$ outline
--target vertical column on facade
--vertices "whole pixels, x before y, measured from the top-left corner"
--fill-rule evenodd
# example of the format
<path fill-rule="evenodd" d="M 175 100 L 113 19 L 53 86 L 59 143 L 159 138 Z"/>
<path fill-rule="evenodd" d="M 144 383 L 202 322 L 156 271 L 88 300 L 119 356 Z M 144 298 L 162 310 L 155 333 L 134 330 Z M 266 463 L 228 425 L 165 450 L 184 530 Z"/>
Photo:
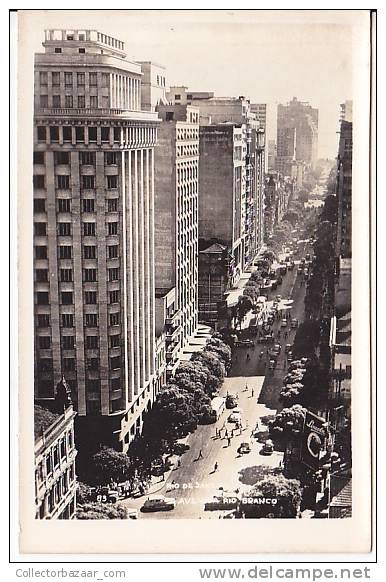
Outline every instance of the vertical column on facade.
<path fill-rule="evenodd" d="M 149 219 L 148 223 L 149 233 L 148 237 L 149 239 L 149 290 L 150 312 L 149 316 L 150 326 L 150 351 L 149 355 L 150 367 L 150 374 L 154 374 L 155 358 L 154 348 L 155 336 L 155 267 L 154 244 L 154 149 L 150 148 L 148 151 L 148 183 L 149 187 L 148 191 L 149 207 Z"/>
<path fill-rule="evenodd" d="M 126 312 L 126 322 L 127 326 L 125 330 L 127 350 L 127 359 L 125 373 L 127 388 L 127 398 L 130 403 L 133 399 L 134 377 L 134 345 L 133 338 L 134 334 L 133 329 L 133 248 L 132 232 L 133 230 L 132 215 L 132 208 L 131 204 L 133 187 L 132 174 L 132 157 L 133 153 L 130 149 L 128 152 L 123 152 L 126 161 L 124 170 L 125 188 L 125 197 L 122 201 L 122 209 L 125 219 L 125 243 L 122 252 L 125 256 L 126 270 L 124 297 Z"/>
<path fill-rule="evenodd" d="M 144 293 L 145 289 L 144 281 L 145 275 L 144 239 L 145 238 L 144 225 L 145 218 L 144 215 L 144 191 L 143 182 L 144 178 L 143 167 L 143 149 L 139 149 L 137 156 L 137 171 L 138 193 L 138 263 L 139 267 L 138 272 L 139 278 L 138 282 L 139 290 L 139 342 L 140 350 L 139 354 L 140 358 L 139 366 L 140 376 L 140 390 L 143 389 L 145 382 L 145 329 L 147 325 L 146 319 Z"/>
<path fill-rule="evenodd" d="M 132 225 L 132 230 L 131 234 L 132 240 L 132 273 L 133 295 L 133 349 L 134 395 L 138 394 L 140 375 L 139 359 L 140 355 L 139 334 L 140 317 L 139 314 L 139 273 L 138 256 L 139 252 L 138 231 L 138 175 L 137 168 L 138 150 L 133 150 L 131 158 L 131 172 L 132 190 L 131 203 Z"/>
<path fill-rule="evenodd" d="M 127 408 L 128 402 L 128 376 L 129 354 L 128 343 L 129 339 L 128 330 L 128 315 L 127 272 L 127 221 L 126 198 L 126 152 L 122 151 L 120 158 L 120 186 L 122 210 L 122 223 L 121 228 L 122 232 L 121 243 L 121 258 L 122 262 L 121 267 L 122 274 L 121 275 L 122 286 L 121 291 L 121 311 L 122 315 L 121 319 L 123 327 L 123 353 L 121 359 L 121 384 L 122 396 L 125 408 Z M 122 374 L 122 367 L 125 369 Z"/>
<path fill-rule="evenodd" d="M 56 275 L 50 278 L 49 297 L 50 301 L 51 337 L 54 379 L 54 388 L 61 378 L 61 357 L 60 334 L 60 319 L 59 306 L 60 302 L 58 282 L 57 238 L 56 229 L 56 201 L 55 184 L 54 161 L 54 153 L 51 151 L 46 151 L 45 155 L 46 161 L 46 200 L 48 247 L 48 255 L 49 273 L 55 273 Z"/>
<path fill-rule="evenodd" d="M 110 106 L 113 110 L 115 106 L 114 102 L 113 83 L 113 75 L 112 72 L 109 76 L 109 84 L 110 102 Z"/>
<path fill-rule="evenodd" d="M 148 150 L 143 150 L 143 165 L 144 203 L 144 299 L 145 321 L 146 326 L 145 333 L 145 374 L 146 382 L 149 378 L 150 372 L 150 361 L 149 361 L 151 350 L 150 341 L 151 343 L 150 303 L 150 297 L 151 293 L 150 284 L 150 251 L 149 247 L 150 241 L 149 203 L 149 159 Z"/>
<path fill-rule="evenodd" d="M 106 414 L 110 413 L 109 366 L 108 323 L 108 319 L 107 306 L 108 302 L 107 283 L 106 250 L 105 191 L 104 151 L 96 151 L 96 208 L 97 222 L 96 226 L 97 240 L 98 280 L 98 298 L 99 320 L 99 347 L 100 369 L 101 401 L 101 410 L 102 414 Z"/>
<path fill-rule="evenodd" d="M 71 152 L 71 179 L 72 201 L 72 225 L 73 247 L 73 265 L 74 295 L 75 317 L 76 343 L 76 357 L 77 379 L 78 401 L 78 415 L 85 415 L 87 411 L 86 406 L 85 371 L 84 337 L 83 318 L 82 252 L 81 219 L 80 181 L 79 160 L 79 152 Z"/>

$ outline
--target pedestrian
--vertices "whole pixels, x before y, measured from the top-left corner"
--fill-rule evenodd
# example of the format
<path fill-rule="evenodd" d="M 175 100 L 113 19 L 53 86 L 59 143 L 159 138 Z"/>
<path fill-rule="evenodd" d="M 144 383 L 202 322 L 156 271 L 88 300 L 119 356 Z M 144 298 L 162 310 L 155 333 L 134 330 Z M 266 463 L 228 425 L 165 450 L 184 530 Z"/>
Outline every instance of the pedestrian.
<path fill-rule="evenodd" d="M 235 437 L 234 436 L 234 429 L 232 429 L 231 434 L 231 438 Z"/>
<path fill-rule="evenodd" d="M 215 462 L 214 467 L 214 472 L 217 472 L 218 468 L 218 464 L 219 463 Z"/>
<path fill-rule="evenodd" d="M 254 389 L 252 386 L 251 393 L 252 398 L 254 395 Z"/>
<path fill-rule="evenodd" d="M 231 443 L 231 439 L 229 436 L 227 440 L 228 446 L 229 447 Z"/>
<path fill-rule="evenodd" d="M 202 450 L 200 449 L 199 453 L 198 458 L 199 459 L 203 458 Z"/>
<path fill-rule="evenodd" d="M 179 458 L 177 462 L 177 467 L 180 468 L 181 466 L 181 461 Z"/>
<path fill-rule="evenodd" d="M 224 437 L 225 435 L 225 438 L 228 438 L 228 430 L 226 430 L 225 433 Z"/>

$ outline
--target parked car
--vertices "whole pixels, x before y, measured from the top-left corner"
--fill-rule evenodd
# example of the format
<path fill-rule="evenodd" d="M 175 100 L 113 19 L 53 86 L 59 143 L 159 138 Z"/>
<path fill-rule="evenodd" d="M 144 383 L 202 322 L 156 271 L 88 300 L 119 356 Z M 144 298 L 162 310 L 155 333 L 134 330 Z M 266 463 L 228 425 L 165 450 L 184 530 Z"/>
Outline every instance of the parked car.
<path fill-rule="evenodd" d="M 264 444 L 260 452 L 261 452 L 261 454 L 269 456 L 270 454 L 271 456 L 274 450 L 274 446 L 272 440 L 267 440 Z"/>
<path fill-rule="evenodd" d="M 249 443 L 247 442 L 242 442 L 238 448 L 237 451 L 239 454 L 247 454 L 251 452 L 251 448 Z"/>
<path fill-rule="evenodd" d="M 299 266 L 297 272 L 299 273 L 297 274 L 302 274 L 303 272 L 303 266 Z"/>
<path fill-rule="evenodd" d="M 154 495 L 148 497 L 141 508 L 141 512 L 162 511 L 168 511 L 174 509 L 176 505 L 176 499 L 171 497 L 166 497 L 162 495 Z"/>
<path fill-rule="evenodd" d="M 268 334 L 260 338 L 260 342 L 263 343 L 269 343 L 274 341 L 274 336 L 272 334 Z"/>
<path fill-rule="evenodd" d="M 294 318 L 291 321 L 291 328 L 297 328 L 298 326 L 298 319 Z"/>
<path fill-rule="evenodd" d="M 286 344 L 285 349 L 285 353 L 288 354 L 292 349 L 292 345 L 290 344 Z"/>
<path fill-rule="evenodd" d="M 279 353 L 281 352 L 281 344 L 275 344 L 273 347 L 273 349 Z"/>
<path fill-rule="evenodd" d="M 253 340 L 249 339 L 242 339 L 244 340 L 239 340 L 235 342 L 235 345 L 239 347 L 252 347 L 254 344 Z"/>
<path fill-rule="evenodd" d="M 277 277 L 277 283 L 278 285 L 282 284 L 283 280 L 283 278 L 280 273 Z"/>
<path fill-rule="evenodd" d="M 236 407 L 237 405 L 237 400 L 236 396 L 232 394 L 228 394 L 226 397 L 226 402 L 225 404 L 227 409 L 232 409 Z"/>
<path fill-rule="evenodd" d="M 241 422 L 241 414 L 237 412 L 232 412 L 228 417 L 228 422 L 232 423 L 236 423 Z"/>
<path fill-rule="evenodd" d="M 281 327 L 286 327 L 287 325 L 287 319 L 285 318 L 284 317 L 281 321 Z"/>
<path fill-rule="evenodd" d="M 274 370 L 276 366 L 276 361 L 271 359 L 269 362 L 268 369 L 269 370 Z"/>

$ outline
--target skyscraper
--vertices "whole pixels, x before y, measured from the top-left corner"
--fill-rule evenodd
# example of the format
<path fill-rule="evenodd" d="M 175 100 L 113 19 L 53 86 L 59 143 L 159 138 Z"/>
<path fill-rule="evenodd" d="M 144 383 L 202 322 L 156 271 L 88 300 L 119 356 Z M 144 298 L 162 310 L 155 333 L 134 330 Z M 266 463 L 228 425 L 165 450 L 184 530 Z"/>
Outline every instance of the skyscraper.
<path fill-rule="evenodd" d="M 338 155 L 337 162 L 337 191 L 338 213 L 337 236 L 337 255 L 343 258 L 351 258 L 352 248 L 352 158 L 353 136 L 353 122 L 342 119 L 340 123 L 340 134 Z"/>
<path fill-rule="evenodd" d="M 51 400 L 54 395 L 54 387 L 63 374 L 71 387 L 73 401 L 77 411 L 78 436 L 91 445 L 102 441 L 124 451 L 142 425 L 143 413 L 151 406 L 155 361 L 154 344 L 154 148 L 157 138 L 158 117 L 155 112 L 141 110 L 141 65 L 126 59 L 123 42 L 93 30 L 46 30 L 43 52 L 35 55 L 34 177 L 35 394 L 38 401 Z"/>
<path fill-rule="evenodd" d="M 318 128 L 318 109 L 313 108 L 309 103 L 298 101 L 295 96 L 292 101 L 284 105 L 279 104 L 277 110 L 277 168 L 284 163 L 288 163 L 288 156 L 295 156 L 296 161 L 305 163 L 308 167 L 313 168 L 317 160 Z M 293 130 L 296 130 L 295 143 L 294 152 L 292 146 L 290 153 L 288 147 L 293 138 Z"/>

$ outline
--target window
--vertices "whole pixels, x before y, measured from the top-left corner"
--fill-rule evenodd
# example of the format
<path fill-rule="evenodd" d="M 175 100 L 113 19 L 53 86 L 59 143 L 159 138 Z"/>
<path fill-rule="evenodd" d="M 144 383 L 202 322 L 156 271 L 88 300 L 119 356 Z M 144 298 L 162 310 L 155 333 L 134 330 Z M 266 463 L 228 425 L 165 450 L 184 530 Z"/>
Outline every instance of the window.
<path fill-rule="evenodd" d="M 98 347 L 98 336 L 86 336 L 86 348 L 89 349 L 97 349 Z"/>
<path fill-rule="evenodd" d="M 33 163 L 36 164 L 43 164 L 45 163 L 45 159 L 44 152 L 34 152 L 33 155 Z"/>
<path fill-rule="evenodd" d="M 80 86 L 84 86 L 85 84 L 85 73 L 77 73 L 77 85 Z"/>
<path fill-rule="evenodd" d="M 72 269 L 67 269 L 69 268 L 65 269 L 60 269 L 60 281 L 63 282 L 72 282 L 73 278 L 73 276 Z"/>
<path fill-rule="evenodd" d="M 43 108 L 47 108 L 48 106 L 48 95 L 41 95 L 40 98 L 40 107 Z"/>
<path fill-rule="evenodd" d="M 85 269 L 84 268 L 83 273 L 84 282 L 96 282 L 97 280 L 97 270 L 95 269 Z"/>
<path fill-rule="evenodd" d="M 36 281 L 39 282 L 47 282 L 48 280 L 48 270 L 46 269 L 36 269 L 35 272 Z"/>
<path fill-rule="evenodd" d="M 105 164 L 108 165 L 116 165 L 117 163 L 117 152 L 105 152 Z"/>
<path fill-rule="evenodd" d="M 65 86 L 72 86 L 73 84 L 73 76 L 71 72 L 65 72 L 64 74 L 64 78 Z"/>
<path fill-rule="evenodd" d="M 44 372 L 48 372 L 53 370 L 53 362 L 51 358 L 41 358 L 38 362 L 38 367 L 39 371 Z"/>
<path fill-rule="evenodd" d="M 39 199 L 34 199 L 33 204 L 33 208 L 34 212 L 45 212 L 46 208 L 45 207 L 45 199 L 41 198 L 37 198 Z"/>
<path fill-rule="evenodd" d="M 96 228 L 96 224 L 93 222 L 84 222 L 83 225 L 83 232 L 84 236 L 95 236 Z"/>
<path fill-rule="evenodd" d="M 69 152 L 64 151 L 60 151 L 58 152 L 54 152 L 54 159 L 55 165 L 66 165 L 70 163 L 70 156 Z"/>
<path fill-rule="evenodd" d="M 36 246 L 35 249 L 35 258 L 38 259 L 47 259 L 47 247 L 45 246 Z"/>
<path fill-rule="evenodd" d="M 118 177 L 116 176 L 107 176 L 107 189 L 116 189 L 118 186 Z"/>
<path fill-rule="evenodd" d="M 119 312 L 117 313 L 111 313 L 109 316 L 109 321 L 111 326 L 119 325 L 120 320 L 120 316 Z"/>
<path fill-rule="evenodd" d="M 66 371 L 74 371 L 75 369 L 75 359 L 73 358 L 64 358 L 63 361 L 63 369 Z"/>
<path fill-rule="evenodd" d="M 50 318 L 48 314 L 40 314 L 38 315 L 37 316 L 37 326 L 40 328 L 45 328 L 49 327 L 50 323 Z"/>
<path fill-rule="evenodd" d="M 108 258 L 111 259 L 118 258 L 118 252 L 119 248 L 118 245 L 114 245 L 112 246 L 108 246 Z"/>
<path fill-rule="evenodd" d="M 46 236 L 46 227 L 47 227 L 46 223 L 40 222 L 36 222 L 34 225 L 34 232 L 36 236 Z"/>
<path fill-rule="evenodd" d="M 65 95 L 65 107 L 68 108 L 73 108 L 73 96 L 71 95 Z"/>
<path fill-rule="evenodd" d="M 40 72 L 40 85 L 42 85 L 44 86 L 48 84 L 48 76 L 47 72 Z"/>
<path fill-rule="evenodd" d="M 94 212 L 95 210 L 95 200 L 93 199 L 83 199 L 83 212 Z"/>
<path fill-rule="evenodd" d="M 102 87 L 104 88 L 109 87 L 109 74 L 105 73 L 102 73 Z"/>
<path fill-rule="evenodd" d="M 88 327 L 97 327 L 98 323 L 98 318 L 96 313 L 91 313 L 93 314 L 86 314 L 85 317 L 85 326 Z"/>
<path fill-rule="evenodd" d="M 96 96 L 90 96 L 90 108 L 98 108 L 98 97 Z"/>
<path fill-rule="evenodd" d="M 116 198 L 112 199 L 108 199 L 107 203 L 109 212 L 116 212 L 118 209 L 118 199 Z"/>
<path fill-rule="evenodd" d="M 80 48 L 78 49 L 80 54 L 84 54 L 86 52 L 85 48 Z"/>
<path fill-rule="evenodd" d="M 174 118 L 174 112 L 166 112 L 166 121 L 172 121 Z"/>
<path fill-rule="evenodd" d="M 97 128 L 95 127 L 91 127 L 91 125 L 88 129 L 88 138 L 90 143 L 93 143 L 97 141 Z"/>
<path fill-rule="evenodd" d="M 102 142 L 109 142 L 110 136 L 110 128 L 108 127 L 102 127 L 101 130 L 101 138 Z"/>
<path fill-rule="evenodd" d="M 62 327 L 66 328 L 70 328 L 74 327 L 74 318 L 73 314 L 62 314 L 62 318 L 61 316 L 62 322 Z"/>
<path fill-rule="evenodd" d="M 113 132 L 113 136 L 114 142 L 120 142 L 121 136 L 121 129 L 118 127 L 114 127 Z"/>
<path fill-rule="evenodd" d="M 82 188 L 85 189 L 95 189 L 95 176 L 91 175 L 83 175 L 82 178 Z"/>
<path fill-rule="evenodd" d="M 58 206 L 58 212 L 70 212 L 71 210 L 71 199 L 59 199 L 57 200 Z"/>
<path fill-rule="evenodd" d="M 59 140 L 59 128 L 55 126 L 53 126 L 49 128 L 50 130 L 50 138 L 51 142 L 58 142 Z"/>
<path fill-rule="evenodd" d="M 72 246 L 68 245 L 62 245 L 58 247 L 59 254 L 59 258 L 62 259 L 71 259 L 72 257 Z"/>
<path fill-rule="evenodd" d="M 73 128 L 64 126 L 63 129 L 63 141 L 66 142 L 72 142 L 72 129 Z"/>
<path fill-rule="evenodd" d="M 39 342 L 39 348 L 42 349 L 50 349 L 51 345 L 51 340 L 50 336 L 40 336 L 39 339 L 38 344 Z"/>
<path fill-rule="evenodd" d="M 181 95 L 179 94 L 175 94 L 175 99 L 176 101 L 181 100 Z"/>
<path fill-rule="evenodd" d="M 88 358 L 87 363 L 87 368 L 90 370 L 94 370 L 94 371 L 99 369 L 99 362 L 98 358 Z"/>
<path fill-rule="evenodd" d="M 115 378 L 111 379 L 111 389 L 114 390 L 119 390 L 121 387 L 121 383 L 120 378 Z"/>
<path fill-rule="evenodd" d="M 79 143 L 83 143 L 84 141 L 84 127 L 77 127 L 75 128 L 76 142 Z"/>
<path fill-rule="evenodd" d="M 97 302 L 97 292 L 95 291 L 85 291 L 85 303 L 88 304 L 96 304 Z"/>
<path fill-rule="evenodd" d="M 108 235 L 116 235 L 118 232 L 118 223 L 116 222 L 109 222 L 108 225 Z"/>
<path fill-rule="evenodd" d="M 111 281 L 115 281 L 119 280 L 119 268 L 110 268 L 112 269 L 108 269 L 108 280 Z"/>
<path fill-rule="evenodd" d="M 45 176 L 43 175 L 34 175 L 33 178 L 33 184 L 34 188 L 42 189 L 45 188 Z"/>
<path fill-rule="evenodd" d="M 60 95 L 53 95 L 52 100 L 53 98 L 53 107 L 60 108 L 61 106 L 61 99 Z"/>
<path fill-rule="evenodd" d="M 86 151 L 88 152 L 81 152 L 80 157 L 80 163 L 83 165 L 95 165 L 95 152 L 90 152 Z M 90 127 L 89 130 L 90 132 Z"/>
<path fill-rule="evenodd" d="M 57 183 L 57 188 L 59 189 L 68 190 L 70 187 L 70 176 L 68 175 L 58 175 L 57 177 L 56 175 Z"/>
<path fill-rule="evenodd" d="M 118 290 L 113 290 L 115 291 L 111 291 L 109 295 L 110 303 L 111 304 L 118 303 L 120 299 L 120 291 Z"/>
<path fill-rule="evenodd" d="M 120 356 L 110 357 L 110 369 L 114 370 L 115 369 L 119 369 L 121 366 L 121 360 Z M 115 337 L 114 335 L 113 337 Z"/>
<path fill-rule="evenodd" d="M 61 293 L 61 303 L 64 305 L 72 305 L 73 303 L 73 293 L 69 291 L 65 291 Z"/>
<path fill-rule="evenodd" d="M 63 336 L 62 339 L 62 348 L 65 349 L 74 349 L 74 336 Z"/>
<path fill-rule="evenodd" d="M 58 223 L 58 235 L 61 236 L 71 236 L 71 226 L 72 226 L 70 222 L 60 222 L 62 223 Z"/>
<path fill-rule="evenodd" d="M 39 142 L 46 142 L 46 127 L 40 126 L 38 126 L 37 129 L 37 138 Z"/>
<path fill-rule="evenodd" d="M 110 347 L 112 348 L 121 346 L 120 345 L 120 335 L 112 335 L 114 336 L 110 336 Z"/>
<path fill-rule="evenodd" d="M 97 73 L 90 73 L 89 76 L 89 82 L 90 86 L 97 86 Z"/>
<path fill-rule="evenodd" d="M 84 95 L 80 95 L 79 97 L 78 95 L 78 108 L 85 108 L 85 97 Z"/>
<path fill-rule="evenodd" d="M 54 49 L 55 54 L 56 53 L 62 53 L 62 49 L 57 47 Z"/>
<path fill-rule="evenodd" d="M 84 258 L 87 259 L 95 259 L 96 257 L 96 246 L 92 246 L 88 245 L 83 247 Z"/>

